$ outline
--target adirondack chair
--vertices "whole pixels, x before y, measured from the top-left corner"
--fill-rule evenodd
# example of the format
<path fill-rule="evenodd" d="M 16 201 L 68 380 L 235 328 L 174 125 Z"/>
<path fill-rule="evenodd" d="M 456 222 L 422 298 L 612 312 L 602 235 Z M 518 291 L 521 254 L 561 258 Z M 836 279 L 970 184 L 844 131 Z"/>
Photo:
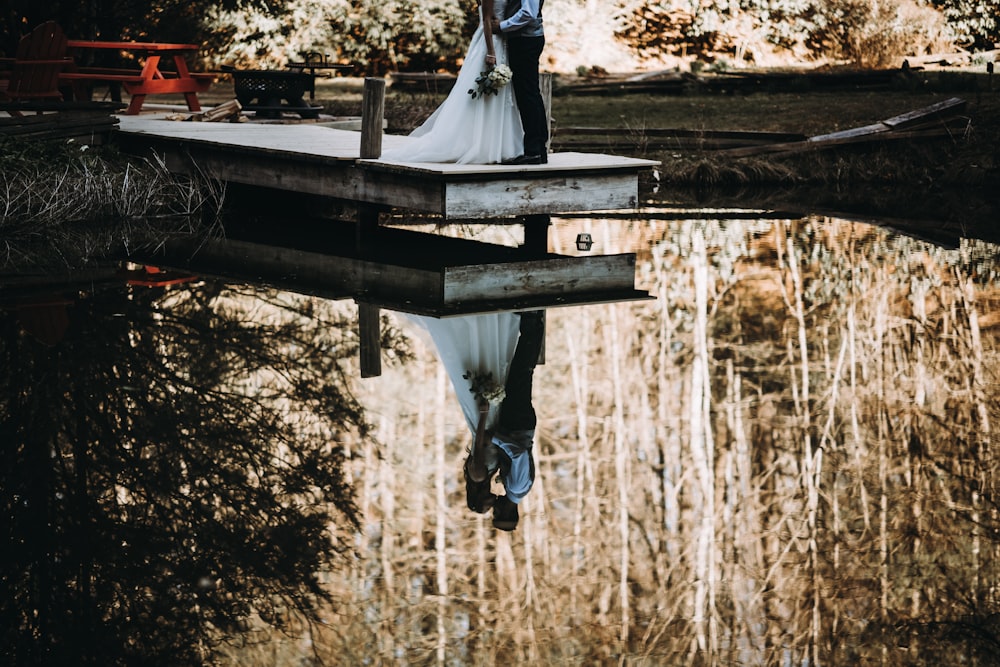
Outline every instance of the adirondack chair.
<path fill-rule="evenodd" d="M 40 25 L 21 39 L 14 60 L 6 59 L 10 69 L 2 73 L 7 75 L 6 80 L 0 79 L 0 99 L 13 101 L 48 100 L 62 100 L 62 95 L 59 90 L 59 73 L 73 62 L 67 55 L 67 39 L 61 28 L 57 23 L 50 21 Z M 16 111 L 10 111 L 15 115 L 22 115 Z"/>

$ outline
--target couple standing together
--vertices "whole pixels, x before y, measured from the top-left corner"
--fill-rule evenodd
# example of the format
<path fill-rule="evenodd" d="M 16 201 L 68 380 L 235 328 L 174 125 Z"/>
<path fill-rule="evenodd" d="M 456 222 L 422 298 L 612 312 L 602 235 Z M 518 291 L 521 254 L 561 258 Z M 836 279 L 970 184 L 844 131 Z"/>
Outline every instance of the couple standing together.
<path fill-rule="evenodd" d="M 382 158 L 393 161 L 478 164 L 542 164 L 547 162 L 548 121 L 539 87 L 539 62 L 545 42 L 541 12 L 544 0 L 482 0 L 479 25 L 473 37 L 452 92 L 427 120 L 412 133 L 406 145 L 383 153 Z M 500 88 L 497 94 L 473 97 L 466 91 L 476 88 L 476 80 L 480 73 L 501 64 L 507 64 L 513 73 L 510 85 Z"/>
<path fill-rule="evenodd" d="M 533 373 L 540 354 L 544 333 L 543 310 L 517 313 L 506 312 L 447 318 L 411 316 L 431 337 L 456 392 L 473 440 L 463 468 L 468 508 L 478 513 L 493 512 L 493 525 L 500 530 L 513 531 L 519 523 L 518 506 L 534 484 L 535 470 L 533 455 L 536 416 L 532 403 Z M 482 0 L 479 23 L 452 92 L 427 120 L 412 133 L 404 146 L 383 152 L 382 158 L 389 161 L 478 164 L 543 164 L 547 162 L 548 120 L 539 88 L 539 61 L 545 43 L 541 14 L 543 0 Z M 481 73 L 504 63 L 512 72 L 511 83 L 493 94 L 471 97 Z M 488 374 L 504 386 L 504 398 L 495 405 L 475 395 L 469 373 Z M 503 487 L 503 495 L 493 494 L 493 479 L 498 477 Z"/>

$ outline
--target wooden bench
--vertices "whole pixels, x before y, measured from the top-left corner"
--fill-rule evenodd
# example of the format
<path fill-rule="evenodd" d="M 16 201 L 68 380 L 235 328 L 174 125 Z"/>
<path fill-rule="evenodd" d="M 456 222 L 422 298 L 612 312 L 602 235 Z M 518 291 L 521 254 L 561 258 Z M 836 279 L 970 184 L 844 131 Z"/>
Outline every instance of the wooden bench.
<path fill-rule="evenodd" d="M 128 91 L 143 87 L 147 89 L 155 87 L 150 93 L 176 93 L 183 94 L 189 92 L 191 85 L 168 72 L 164 74 L 164 78 L 147 82 L 141 70 L 106 68 L 75 68 L 74 71 L 64 72 L 59 75 L 59 80 L 72 86 L 74 100 L 91 100 L 94 86 L 106 86 L 113 101 L 122 102 L 121 92 L 122 86 Z M 217 79 L 219 75 L 215 73 L 199 73 L 188 73 L 188 76 L 196 82 L 195 92 L 205 92 Z"/>
<path fill-rule="evenodd" d="M 152 94 L 179 94 L 184 95 L 189 111 L 201 111 L 197 93 L 206 91 L 219 76 L 215 72 L 189 72 L 184 55 L 198 51 L 198 45 L 142 42 L 117 42 L 68 40 L 68 48 L 72 50 L 92 49 L 133 52 L 145 59 L 141 69 L 102 68 L 98 67 L 80 67 L 59 76 L 61 81 L 74 87 L 74 96 L 80 95 L 80 99 L 89 99 L 93 85 L 107 85 L 116 101 L 120 101 L 120 88 L 124 87 L 131 97 L 126 114 L 133 115 L 140 112 L 146 96 Z M 173 62 L 174 70 L 161 71 L 158 64 L 163 57 Z"/>

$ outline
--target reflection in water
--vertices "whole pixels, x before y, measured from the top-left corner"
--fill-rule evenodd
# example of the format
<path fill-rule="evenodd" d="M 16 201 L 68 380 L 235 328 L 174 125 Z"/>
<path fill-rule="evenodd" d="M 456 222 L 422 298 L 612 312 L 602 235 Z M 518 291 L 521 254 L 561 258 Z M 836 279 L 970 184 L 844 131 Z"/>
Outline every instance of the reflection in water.
<path fill-rule="evenodd" d="M 361 424 L 361 409 L 348 391 L 341 364 L 352 350 L 349 322 L 324 317 L 307 301 L 260 292 L 252 295 L 208 284 L 190 284 L 172 293 L 146 287 L 127 288 L 123 280 L 94 292 L 91 285 L 69 285 L 59 293 L 5 300 L 0 311 L 0 412 L 3 447 L 0 486 L 5 521 L 2 574 L 3 653 L 11 665 L 201 664 L 221 634 L 243 631 L 251 610 L 272 626 L 285 627 L 327 597 L 316 576 L 344 550 L 330 539 L 330 526 L 350 526 L 356 511 L 344 478 L 338 436 Z"/>
<path fill-rule="evenodd" d="M 605 663 L 626 657 L 639 664 L 952 663 L 956 655 L 989 661 L 996 636 L 994 588 L 1000 572 L 992 454 L 1000 304 L 996 247 L 967 240 L 951 251 L 864 224 L 829 219 L 767 220 L 715 212 L 700 219 L 556 220 L 552 250 L 573 255 L 576 232 L 591 232 L 597 253 L 637 251 L 639 288 L 652 290 L 657 301 L 550 310 L 545 364 L 536 372 L 538 476 L 517 532 L 510 538 L 464 515 L 460 469 L 468 437 L 434 364 L 394 371 L 368 388 L 381 404 L 399 409 L 379 423 L 384 459 L 357 461 L 359 476 L 374 493 L 363 499 L 367 589 L 345 587 L 340 597 L 372 615 L 342 633 L 368 639 L 357 654 L 390 660 L 397 650 L 419 663 L 436 654 L 460 662 Z"/>
<path fill-rule="evenodd" d="M 353 483 L 359 522 L 351 565 L 323 575 L 329 598 L 315 624 L 260 645 L 222 650 L 231 664 L 447 663 L 820 664 L 939 664 L 992 659 L 1000 568 L 994 458 L 1000 305 L 996 246 L 966 240 L 951 251 L 863 224 L 830 219 L 764 220 L 722 213 L 697 219 L 555 220 L 551 250 L 573 255 L 576 232 L 592 233 L 595 253 L 638 252 L 637 287 L 653 292 L 655 301 L 549 310 L 544 364 L 535 373 L 537 477 L 515 533 L 508 535 L 466 511 L 461 471 L 469 431 L 432 350 L 417 347 L 417 358 L 355 385 L 375 429 L 353 445 L 345 474 Z M 258 507 L 259 472 L 280 461 L 271 502 L 288 498 L 300 516 L 318 517 L 324 449 L 343 424 L 361 421 L 331 358 L 357 353 L 336 326 L 305 325 L 317 312 L 294 310 L 295 327 L 255 325 L 282 295 L 242 293 L 236 309 L 205 284 L 170 303 L 140 295 L 73 302 L 71 322 L 80 335 L 45 352 L 5 319 L 5 433 L 41 445 L 8 448 L 3 493 L 19 539 L 18 583 L 4 583 L 24 614 L 41 600 L 53 609 L 92 599 L 107 604 L 104 618 L 152 617 L 178 608 L 185 624 L 165 624 L 157 637 L 196 636 L 207 610 L 223 616 L 194 585 L 203 577 L 236 594 L 227 577 L 255 565 L 284 573 L 277 555 L 289 552 L 264 526 L 300 525 Z M 257 402 L 264 389 L 246 380 L 264 374 L 289 381 L 288 402 Z M 284 418 L 283 408 L 321 416 L 346 405 L 350 411 L 304 429 Z M 255 570 L 253 605 L 267 602 L 264 574 Z M 274 454 L 306 442 L 296 467 Z M 26 528 L 39 515 L 52 526 L 38 538 Z M 36 627 L 40 621 L 10 615 L 4 627 Z M 124 632 L 99 626 L 95 616 L 81 633 Z M 295 543 L 311 554 L 324 546 L 314 539 Z M 234 548 L 236 536 L 254 546 Z"/>

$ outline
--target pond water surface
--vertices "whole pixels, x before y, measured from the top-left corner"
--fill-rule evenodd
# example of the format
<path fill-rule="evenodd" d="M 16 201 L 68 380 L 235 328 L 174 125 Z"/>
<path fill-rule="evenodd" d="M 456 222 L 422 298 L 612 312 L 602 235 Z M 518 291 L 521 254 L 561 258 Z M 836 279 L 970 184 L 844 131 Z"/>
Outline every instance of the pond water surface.
<path fill-rule="evenodd" d="M 988 664 L 1000 635 L 1000 520 L 996 495 L 1000 310 L 1000 247 L 947 220 L 900 232 L 901 220 L 790 214 L 771 208 L 686 208 L 664 204 L 624 213 L 553 217 L 549 251 L 563 255 L 636 253 L 636 288 L 650 292 L 648 300 L 549 309 L 544 358 L 535 375 L 537 477 L 515 533 L 503 533 L 466 508 L 461 468 L 470 437 L 452 389 L 434 353 L 398 314 L 383 311 L 381 376 L 360 379 L 355 303 L 225 277 L 110 271 L 43 281 L 12 281 L 2 290 L 5 464 L 2 491 L 8 521 L 2 619 L 16 659 L 86 656 L 92 661 L 151 655 L 195 662 L 215 650 L 225 664 L 567 664 L 956 664 Z M 435 231 L 512 246 L 524 239 L 520 225 L 458 225 Z M 581 232 L 595 240 L 586 254 L 574 245 Z"/>

